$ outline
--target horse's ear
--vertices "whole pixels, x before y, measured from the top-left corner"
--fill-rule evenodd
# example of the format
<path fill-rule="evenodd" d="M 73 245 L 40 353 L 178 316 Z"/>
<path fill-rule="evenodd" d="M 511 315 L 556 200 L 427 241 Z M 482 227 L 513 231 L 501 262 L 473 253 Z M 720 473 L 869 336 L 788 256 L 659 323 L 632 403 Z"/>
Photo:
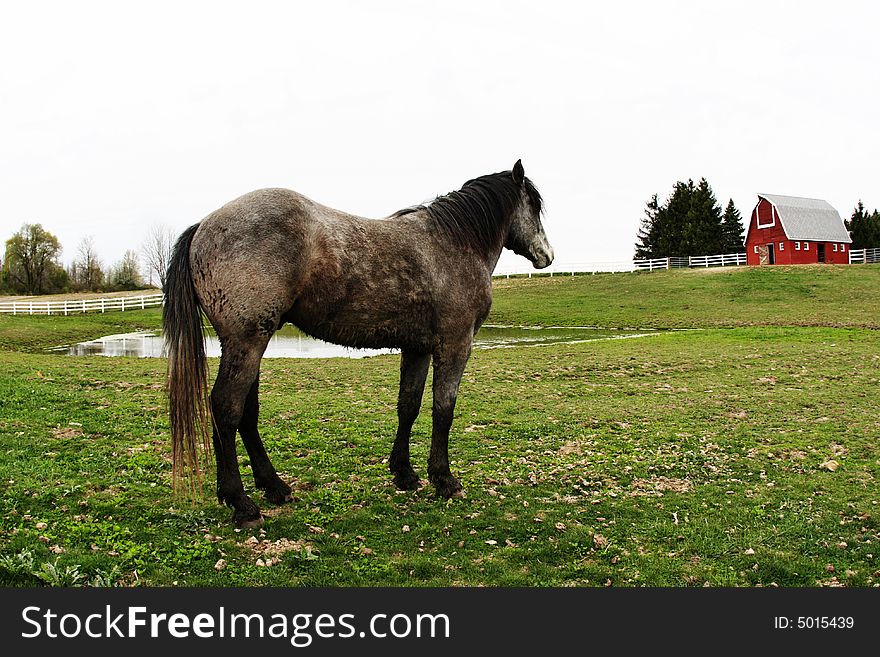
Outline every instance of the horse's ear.
<path fill-rule="evenodd" d="M 522 185 L 524 181 L 524 169 L 520 158 L 515 164 L 512 170 L 512 177 L 514 181 L 517 185 Z"/>

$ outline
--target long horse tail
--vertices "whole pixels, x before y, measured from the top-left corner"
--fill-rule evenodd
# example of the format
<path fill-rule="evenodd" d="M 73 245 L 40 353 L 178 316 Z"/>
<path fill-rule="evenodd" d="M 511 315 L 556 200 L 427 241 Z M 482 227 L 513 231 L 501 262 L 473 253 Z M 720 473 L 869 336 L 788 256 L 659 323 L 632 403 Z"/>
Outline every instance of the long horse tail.
<path fill-rule="evenodd" d="M 195 224 L 182 233 L 175 244 L 167 271 L 163 312 L 163 328 L 168 359 L 167 388 L 173 457 L 173 482 L 176 490 L 185 475 L 189 475 L 189 487 L 194 494 L 200 487 L 201 475 L 199 463 L 199 446 L 207 462 L 211 448 L 210 430 L 211 414 L 207 383 L 207 366 L 200 304 L 193 281 L 189 258 L 191 242 L 199 224 Z"/>

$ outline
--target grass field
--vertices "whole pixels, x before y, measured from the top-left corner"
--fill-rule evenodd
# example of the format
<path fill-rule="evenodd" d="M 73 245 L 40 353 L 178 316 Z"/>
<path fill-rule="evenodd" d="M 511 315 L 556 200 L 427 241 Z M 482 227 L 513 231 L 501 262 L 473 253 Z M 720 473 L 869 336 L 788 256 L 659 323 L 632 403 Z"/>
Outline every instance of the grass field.
<path fill-rule="evenodd" d="M 465 486 L 465 499 L 439 500 L 428 487 L 412 494 L 394 491 L 386 465 L 394 429 L 398 358 L 264 361 L 261 388 L 263 437 L 278 469 L 294 488 L 296 501 L 281 508 L 263 504 L 268 519 L 262 530 L 236 531 L 206 484 L 204 501 L 191 503 L 172 494 L 163 389 L 164 361 L 66 357 L 43 352 L 48 346 L 159 325 L 159 310 L 61 318 L 0 317 L 0 518 L 0 585 L 230 585 L 751 586 L 874 586 L 880 583 L 880 452 L 878 312 L 879 266 L 623 274 L 497 281 L 493 323 L 703 328 L 630 340 L 475 351 L 463 381 L 450 442 L 451 465 Z M 413 462 L 424 477 L 430 431 L 429 398 L 414 429 Z"/>

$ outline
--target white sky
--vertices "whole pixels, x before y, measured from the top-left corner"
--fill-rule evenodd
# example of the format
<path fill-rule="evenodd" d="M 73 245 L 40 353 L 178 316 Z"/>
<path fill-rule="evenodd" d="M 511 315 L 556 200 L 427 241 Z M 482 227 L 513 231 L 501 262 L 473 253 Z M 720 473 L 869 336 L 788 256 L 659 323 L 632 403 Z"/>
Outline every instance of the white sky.
<path fill-rule="evenodd" d="M 38 222 L 59 237 L 68 263 L 82 237 L 91 234 L 106 265 L 140 247 L 151 224 L 164 223 L 179 231 L 238 195 L 260 187 L 287 186 L 333 208 L 378 217 L 458 188 L 468 178 L 510 168 L 518 157 L 546 200 L 545 226 L 559 263 L 628 260 L 646 200 L 655 192 L 665 198 L 676 180 L 706 176 L 723 207 L 730 196 L 746 216 L 761 192 L 825 198 L 846 218 L 859 197 L 871 208 L 880 205 L 880 36 L 880 3 L 872 2 L 477 2 L 85 2 L 3 2 L 0 9 L 0 239 L 5 240 L 25 222 Z M 518 257 L 506 253 L 500 264 L 516 264 Z"/>

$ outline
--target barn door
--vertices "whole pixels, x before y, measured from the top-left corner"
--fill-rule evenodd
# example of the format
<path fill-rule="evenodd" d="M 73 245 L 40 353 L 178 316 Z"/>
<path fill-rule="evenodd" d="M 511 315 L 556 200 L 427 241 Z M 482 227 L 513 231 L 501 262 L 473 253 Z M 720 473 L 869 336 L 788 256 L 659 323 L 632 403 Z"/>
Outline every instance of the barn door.
<path fill-rule="evenodd" d="M 817 245 L 817 258 L 819 263 L 825 263 L 825 243 L 821 243 Z"/>
<path fill-rule="evenodd" d="M 759 265 L 765 265 L 772 264 L 770 261 L 770 256 L 769 245 L 762 245 L 758 247 Z"/>

